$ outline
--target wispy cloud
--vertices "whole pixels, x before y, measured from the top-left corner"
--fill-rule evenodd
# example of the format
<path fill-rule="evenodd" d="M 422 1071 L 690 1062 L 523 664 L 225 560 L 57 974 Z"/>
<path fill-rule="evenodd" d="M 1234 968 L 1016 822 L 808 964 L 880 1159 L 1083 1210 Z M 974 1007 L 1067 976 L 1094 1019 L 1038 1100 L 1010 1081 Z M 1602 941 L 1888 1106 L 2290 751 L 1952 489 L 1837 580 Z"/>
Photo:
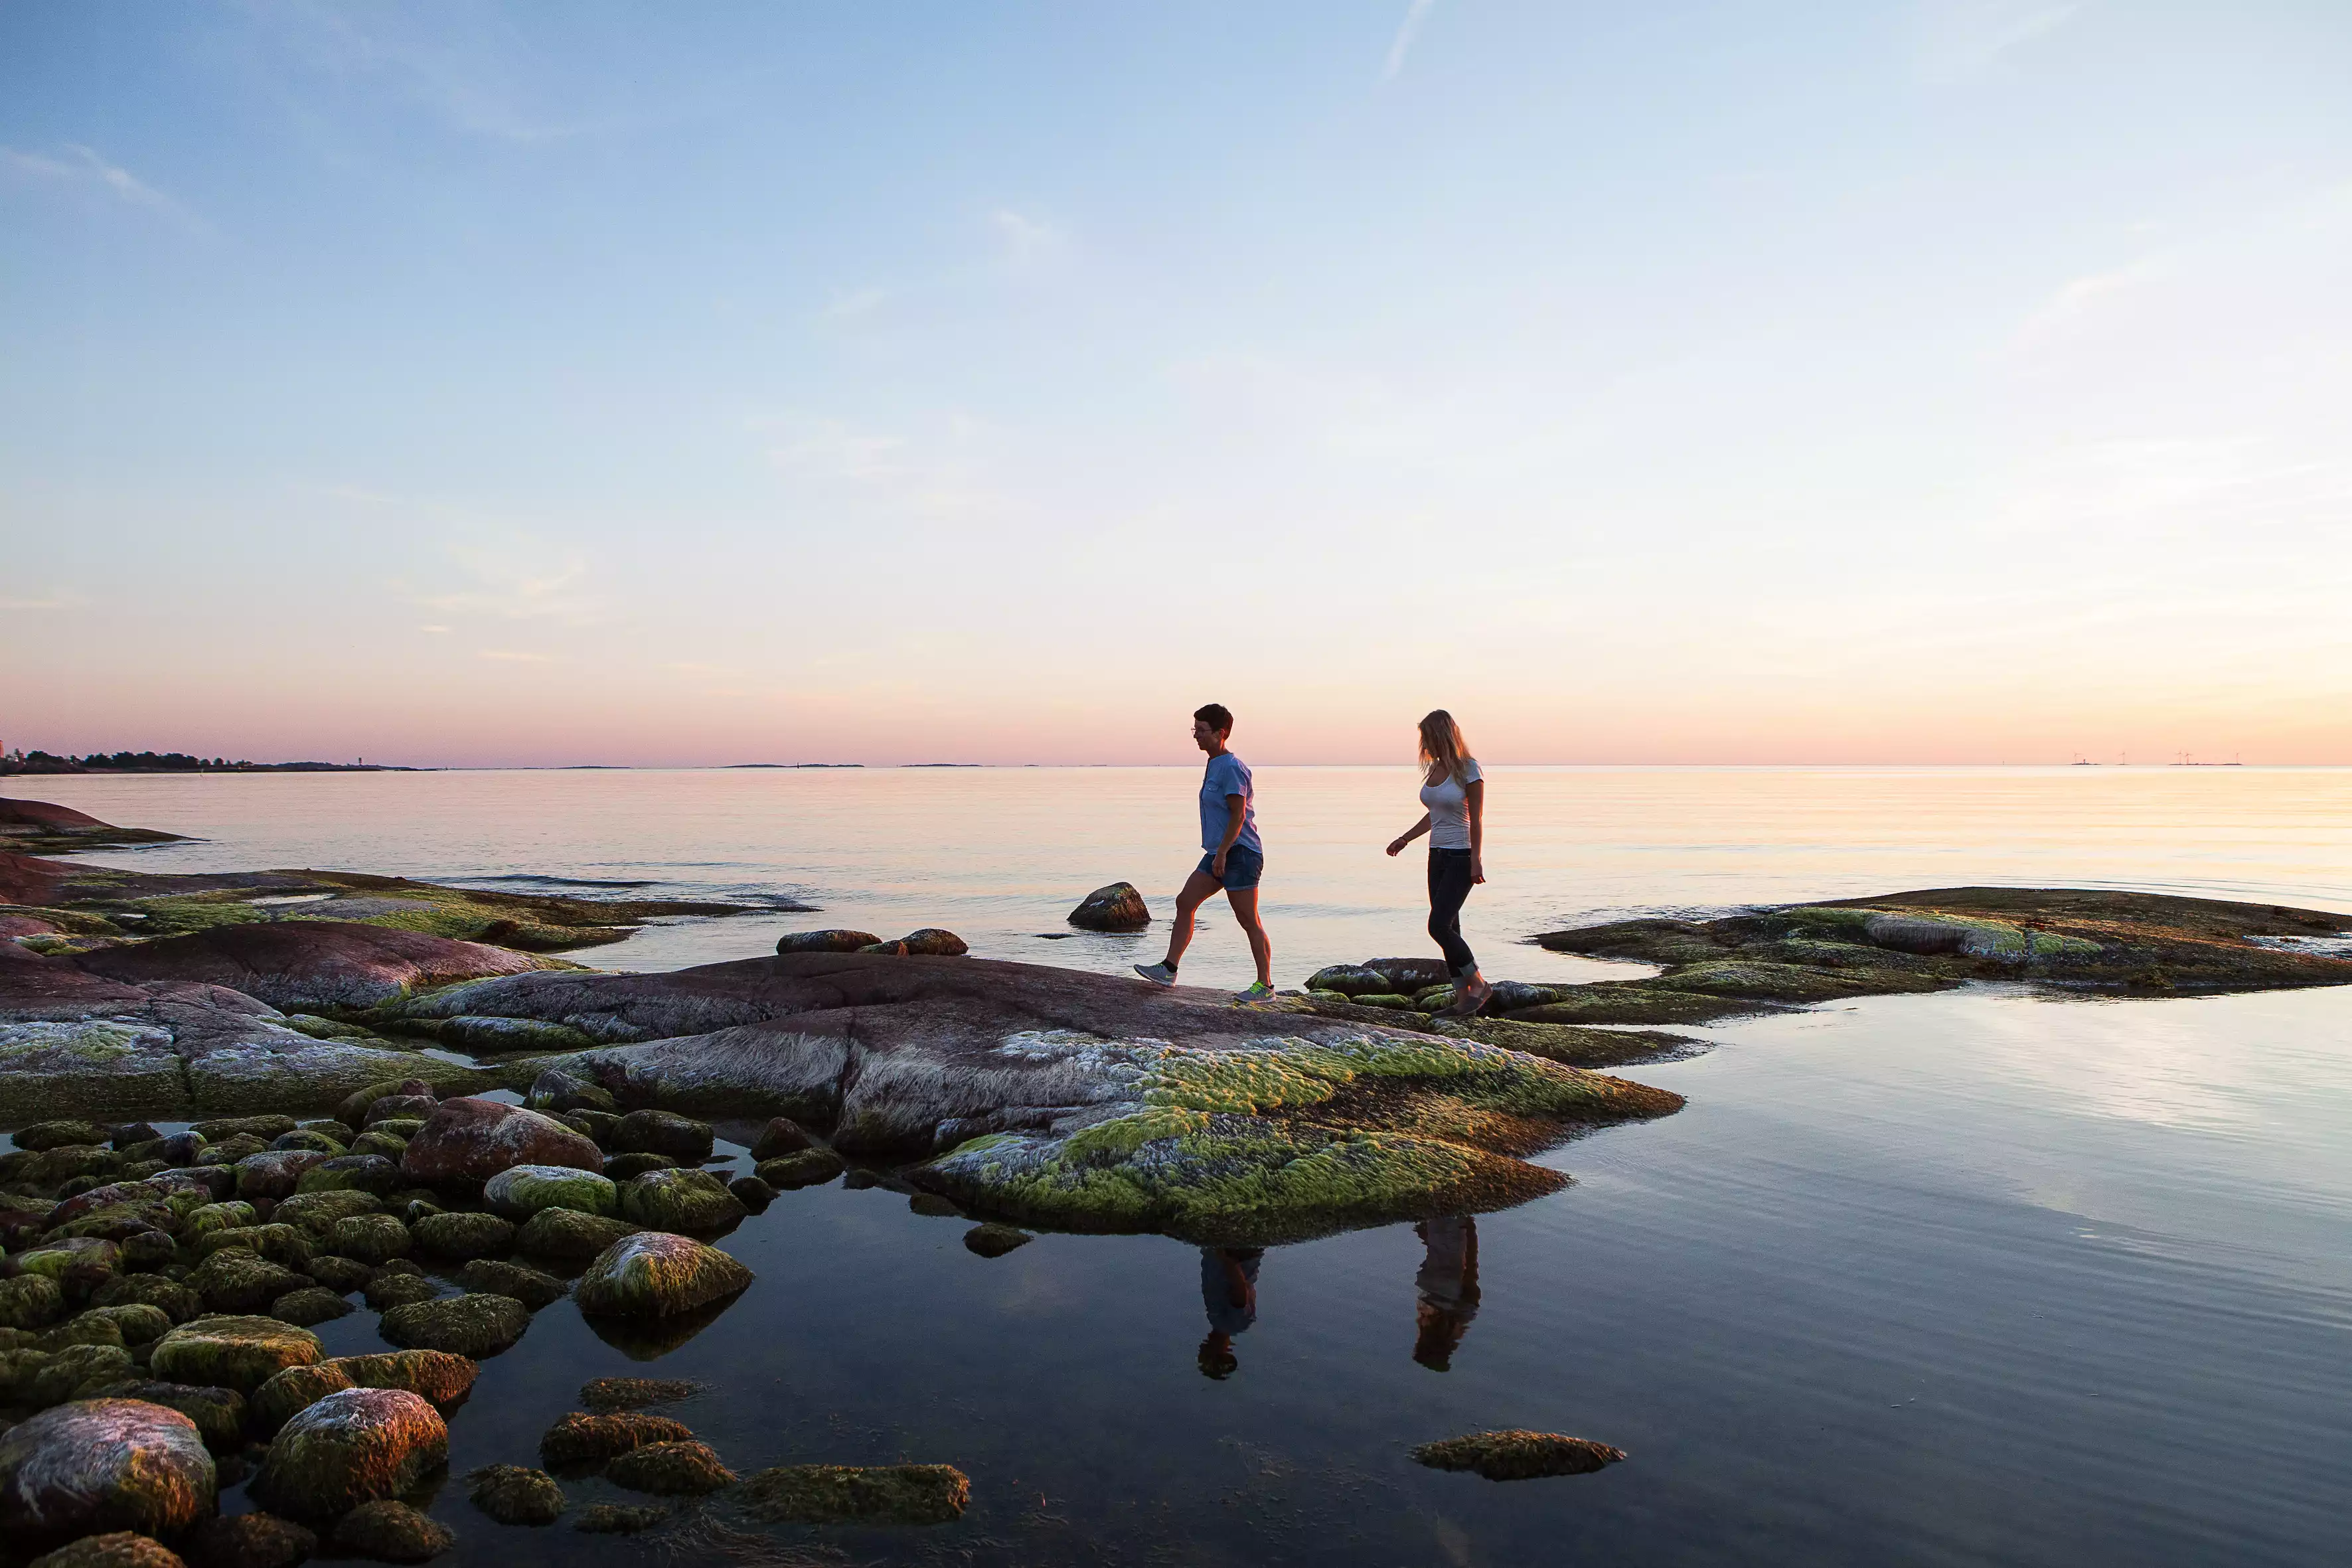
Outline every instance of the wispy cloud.
<path fill-rule="evenodd" d="M 1929 78 L 1950 81 L 1975 76 L 1995 66 L 2004 56 L 2067 25 L 2084 10 L 2077 3 L 2051 4 L 2049 0 L 1929 0 L 1918 15 L 1919 59 L 1922 69 Z"/>
<path fill-rule="evenodd" d="M 1410 0 L 1406 13 L 1395 33 L 1386 57 L 1381 78 L 1383 82 L 1394 79 L 1401 72 L 1425 17 L 1433 7 L 1435 0 Z"/>
<path fill-rule="evenodd" d="M 2118 268 L 2070 279 L 2031 314 L 2015 333 L 2010 347 L 2021 351 L 2030 350 L 2067 333 L 2105 302 L 2161 277 L 2162 265 L 2152 258 Z"/>
<path fill-rule="evenodd" d="M 989 215 L 990 225 L 997 234 L 1007 261 L 1016 268 L 1025 268 L 1049 260 L 1062 253 L 1067 247 L 1067 233 L 1056 226 L 1010 208 L 997 208 Z"/>
<path fill-rule="evenodd" d="M 551 664 L 554 662 L 551 656 L 538 652 L 499 648 L 485 648 L 478 650 L 478 657 L 488 660 L 538 665 Z"/>
<path fill-rule="evenodd" d="M 37 596 L 0 595 L 0 610 L 19 611 L 52 611 L 74 608 L 89 603 L 85 596 L 69 590 L 52 588 Z"/>
<path fill-rule="evenodd" d="M 59 155 L 0 146 L 0 166 L 20 179 L 50 182 L 103 192 L 128 204 L 187 222 L 195 221 L 183 205 L 85 144 L 64 143 Z"/>

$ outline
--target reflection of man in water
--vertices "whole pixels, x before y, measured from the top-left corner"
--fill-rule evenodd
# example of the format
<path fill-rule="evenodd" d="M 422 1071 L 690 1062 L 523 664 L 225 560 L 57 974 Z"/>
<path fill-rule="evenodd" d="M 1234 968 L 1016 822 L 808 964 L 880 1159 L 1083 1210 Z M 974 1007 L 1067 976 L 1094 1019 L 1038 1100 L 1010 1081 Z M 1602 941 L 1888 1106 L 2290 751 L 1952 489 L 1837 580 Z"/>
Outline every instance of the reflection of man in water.
<path fill-rule="evenodd" d="M 1459 1346 L 1477 1309 L 1480 1294 L 1477 1280 L 1477 1245 L 1475 1220 L 1466 1215 L 1432 1219 L 1414 1227 L 1425 1245 L 1425 1257 L 1416 1275 L 1418 1334 L 1412 1358 L 1418 1363 L 1435 1371 L 1449 1371 L 1451 1354 Z"/>
<path fill-rule="evenodd" d="M 1232 1335 L 1246 1331 L 1255 1319 L 1255 1285 L 1263 1255 L 1263 1248 L 1201 1247 L 1202 1300 L 1211 1331 L 1198 1349 L 1198 1365 L 1202 1374 L 1219 1381 L 1233 1374 L 1239 1365 L 1232 1348 Z"/>

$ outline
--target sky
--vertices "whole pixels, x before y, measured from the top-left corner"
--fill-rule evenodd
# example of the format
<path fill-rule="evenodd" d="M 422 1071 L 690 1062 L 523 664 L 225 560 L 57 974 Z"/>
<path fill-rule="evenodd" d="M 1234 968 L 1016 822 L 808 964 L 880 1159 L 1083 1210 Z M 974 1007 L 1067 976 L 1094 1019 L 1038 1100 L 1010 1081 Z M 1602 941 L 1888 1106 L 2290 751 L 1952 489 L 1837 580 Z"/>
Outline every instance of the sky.
<path fill-rule="evenodd" d="M 1966 0 L 1790 5 L 1398 0 L 1207 5 L 24 3 L 0 7 L 0 745 L 460 765 L 826 762 L 1181 763 L 1197 704 L 1233 707 L 1237 751 L 1265 763 L 1404 761 L 1421 712 L 1446 706 L 1489 760 L 1536 763 L 2352 762 L 2352 8 L 2338 1 Z"/>

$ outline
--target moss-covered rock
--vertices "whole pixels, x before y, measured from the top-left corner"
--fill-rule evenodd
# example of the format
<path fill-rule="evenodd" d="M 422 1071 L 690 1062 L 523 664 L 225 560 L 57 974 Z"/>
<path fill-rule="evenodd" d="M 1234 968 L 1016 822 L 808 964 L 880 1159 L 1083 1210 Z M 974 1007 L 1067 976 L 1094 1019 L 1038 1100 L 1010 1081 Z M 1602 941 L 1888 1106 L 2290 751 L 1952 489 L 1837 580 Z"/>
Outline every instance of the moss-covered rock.
<path fill-rule="evenodd" d="M 684 1424 L 669 1418 L 632 1412 L 594 1415 L 574 1412 L 561 1417 L 542 1436 L 539 1448 L 543 1463 L 554 1470 L 600 1467 L 618 1456 L 647 1445 L 689 1441 L 695 1435 Z"/>
<path fill-rule="evenodd" d="M 114 1272 L 120 1258 L 118 1244 L 99 1237 L 67 1237 L 41 1243 L 16 1255 L 16 1263 L 26 1273 L 46 1277 L 63 1285 L 71 1272 L 87 1279 L 95 1271 L 100 1277 Z"/>
<path fill-rule="evenodd" d="M 210 1231 L 198 1239 L 194 1248 L 200 1258 L 227 1248 L 243 1248 L 283 1268 L 298 1271 L 309 1267 L 313 1250 L 310 1235 L 296 1225 L 273 1223 Z"/>
<path fill-rule="evenodd" d="M 354 1140 L 351 1149 L 351 1157 L 371 1156 L 381 1157 L 397 1167 L 404 1153 L 408 1140 L 406 1136 L 380 1126 L 362 1134 Z"/>
<path fill-rule="evenodd" d="M 470 1293 L 402 1305 L 384 1313 L 380 1328 L 383 1337 L 394 1345 L 446 1352 L 478 1360 L 500 1353 L 517 1342 L 530 1325 L 530 1311 L 519 1301 L 505 1295 Z"/>
<path fill-rule="evenodd" d="M 66 1345 L 51 1352 L 30 1352 L 47 1358 L 20 1372 L 14 1384 L 16 1402 L 37 1410 L 90 1397 L 100 1389 L 136 1374 L 131 1353 L 120 1345 L 82 1342 Z"/>
<path fill-rule="evenodd" d="M 600 1172 L 604 1154 L 590 1139 L 556 1121 L 520 1107 L 477 1098 L 461 1098 L 440 1102 L 404 1150 L 401 1167 L 409 1180 L 429 1186 L 480 1184 L 505 1169 L 524 1164 L 565 1166 Z"/>
<path fill-rule="evenodd" d="M 0 1279 L 0 1328 L 26 1330 L 43 1328 L 62 1316 L 66 1308 L 63 1292 L 57 1279 L 35 1272 Z"/>
<path fill-rule="evenodd" d="M 804 1465 L 778 1467 L 755 1472 L 742 1484 L 741 1500 L 748 1512 L 771 1522 L 926 1525 L 950 1522 L 961 1517 L 970 1500 L 970 1480 L 961 1470 L 948 1465 L 907 1465 L 882 1467 Z"/>
<path fill-rule="evenodd" d="M 265 1311 L 278 1299 L 314 1283 L 307 1277 L 268 1261 L 242 1247 L 226 1247 L 211 1253 L 190 1275 L 187 1283 L 196 1290 L 211 1312 L 226 1314 L 248 1314 Z"/>
<path fill-rule="evenodd" d="M 294 1326 L 309 1328 L 349 1315 L 354 1310 L 341 1293 L 321 1286 L 312 1286 L 286 1292 L 269 1304 L 268 1315 Z"/>
<path fill-rule="evenodd" d="M 204 1312 L 201 1295 L 185 1283 L 154 1274 L 121 1275 L 100 1287 L 90 1297 L 92 1306 L 104 1307 L 139 1303 L 152 1305 L 163 1312 L 174 1324 L 184 1323 Z"/>
<path fill-rule="evenodd" d="M 439 1286 L 432 1279 L 412 1267 L 404 1268 L 396 1260 L 372 1274 L 363 1289 L 363 1299 L 370 1308 L 382 1312 L 399 1307 L 433 1300 L 442 1293 Z"/>
<path fill-rule="evenodd" d="M 574 1518 L 572 1529 L 583 1533 L 635 1534 L 654 1527 L 669 1518 L 670 1510 L 658 1505 L 600 1504 L 586 1505 Z"/>
<path fill-rule="evenodd" d="M 183 1548 L 190 1568 L 297 1568 L 315 1552 L 319 1544 L 317 1535 L 306 1527 L 259 1510 L 205 1521 L 190 1533 Z"/>
<path fill-rule="evenodd" d="M 740 1222 L 748 1212 L 717 1175 L 702 1170 L 677 1169 L 650 1172 L 633 1179 L 619 1194 L 622 1217 L 653 1230 L 707 1234 L 722 1231 Z"/>
<path fill-rule="evenodd" d="M 1580 1437 L 1525 1430 L 1503 1430 L 1477 1434 L 1421 1445 L 1412 1451 L 1418 1463 L 1438 1469 L 1474 1472 L 1490 1480 L 1500 1481 L 1591 1473 L 1627 1458 L 1623 1450 Z"/>
<path fill-rule="evenodd" d="M 455 1532 L 410 1505 L 395 1500 L 384 1500 L 361 1505 L 338 1521 L 331 1537 L 338 1550 L 362 1557 L 395 1563 L 424 1563 L 455 1546 Z"/>
<path fill-rule="evenodd" d="M 420 1395 L 446 1412 L 466 1399 L 478 1374 L 478 1366 L 469 1357 L 440 1351 L 415 1349 L 340 1357 L 332 1363 L 351 1376 L 357 1386 L 402 1389 Z"/>
<path fill-rule="evenodd" d="M 485 1184 L 484 1199 L 494 1213 L 520 1223 L 546 1208 L 563 1208 L 589 1214 L 611 1215 L 618 1211 L 618 1193 L 614 1182 L 595 1172 L 559 1166 L 520 1165 L 500 1172 Z"/>
<path fill-rule="evenodd" d="M 535 1312 L 564 1296 L 569 1288 L 563 1279 L 518 1263 L 478 1258 L 467 1263 L 459 1276 L 468 1290 L 510 1297 Z"/>
<path fill-rule="evenodd" d="M 21 1128 L 15 1135 L 16 1146 L 20 1149 L 39 1152 L 72 1145 L 96 1146 L 107 1142 L 110 1137 L 104 1129 L 91 1121 L 68 1119 L 38 1122 Z"/>
<path fill-rule="evenodd" d="M 35 1342 L 36 1348 L 53 1352 L 78 1344 L 99 1344 L 122 1346 L 125 1342 L 121 1328 L 110 1319 L 85 1312 L 41 1333 Z"/>
<path fill-rule="evenodd" d="M 273 1150 L 250 1154 L 236 1162 L 237 1196 L 251 1201 L 281 1199 L 294 1195 L 304 1173 L 335 1156 L 329 1152 L 308 1149 Z"/>
<path fill-rule="evenodd" d="M 388 1214 L 353 1215 L 336 1222 L 328 1242 L 334 1254 L 373 1266 L 407 1255 L 413 1245 L 408 1227 Z"/>
<path fill-rule="evenodd" d="M 307 1273 L 321 1287 L 341 1297 L 363 1288 L 373 1273 L 373 1266 L 331 1253 L 314 1256 Z"/>
<path fill-rule="evenodd" d="M 616 1152 L 653 1152 L 666 1155 L 681 1163 L 698 1163 L 709 1157 L 714 1146 L 714 1135 L 709 1124 L 670 1111 L 654 1109 L 634 1110 L 621 1117 L 611 1131 L 608 1146 Z"/>
<path fill-rule="evenodd" d="M 548 1472 L 531 1468 L 501 1464 L 478 1468 L 468 1476 L 469 1499 L 478 1510 L 503 1525 L 542 1526 L 556 1522 L 567 1504 L 562 1487 Z"/>
<path fill-rule="evenodd" d="M 699 1495 L 719 1490 L 737 1479 L 712 1448 L 698 1441 L 686 1440 L 649 1444 L 615 1457 L 605 1466 L 605 1479 L 628 1489 L 660 1495 Z"/>
<path fill-rule="evenodd" d="M 216 1454 L 231 1451 L 240 1444 L 248 1410 L 245 1397 L 234 1389 L 140 1379 L 124 1379 L 95 1391 L 92 1397 L 136 1400 L 178 1412 L 194 1424 L 206 1447 Z"/>
<path fill-rule="evenodd" d="M 278 1204 L 272 1212 L 272 1222 L 297 1226 L 323 1247 L 337 1224 L 346 1218 L 383 1212 L 385 1201 L 379 1195 L 354 1189 L 328 1189 L 300 1193 Z"/>
<path fill-rule="evenodd" d="M 94 1306 L 82 1315 L 86 1321 L 107 1322 L 113 1326 L 120 1334 L 119 1342 L 131 1346 L 149 1343 L 169 1331 L 173 1322 L 173 1318 L 157 1306 L 147 1303 L 116 1303 Z"/>
<path fill-rule="evenodd" d="M 248 1402 L 250 1425 L 255 1433 L 265 1439 L 271 1437 L 295 1415 L 329 1394 L 359 1385 L 344 1368 L 331 1360 L 314 1364 L 289 1367 L 269 1377 L 254 1391 Z"/>
<path fill-rule="evenodd" d="M 967 1249 L 984 1258 L 1000 1258 L 1029 1243 L 1034 1237 L 1017 1227 L 993 1222 L 975 1226 L 964 1235 L 963 1243 Z"/>
<path fill-rule="evenodd" d="M 575 1261 L 593 1258 L 622 1238 L 636 1233 L 636 1227 L 622 1220 L 564 1209 L 544 1209 L 531 1217 L 515 1237 L 516 1245 L 524 1254 L 562 1261 Z"/>
<path fill-rule="evenodd" d="M 648 1152 L 630 1152 L 612 1155 L 604 1162 L 604 1175 L 614 1184 L 622 1184 L 653 1171 L 676 1168 L 677 1162 L 666 1155 Z"/>
<path fill-rule="evenodd" d="M 592 1261 L 573 1290 L 583 1313 L 628 1318 L 662 1317 L 686 1313 L 734 1296 L 752 1283 L 752 1272 L 727 1254 L 679 1235 L 645 1231 L 618 1240 Z"/>
<path fill-rule="evenodd" d="M 501 1255 L 513 1248 L 518 1232 L 513 1223 L 493 1215 L 470 1212 L 448 1212 L 424 1216 L 411 1227 L 416 1250 L 431 1257 L 457 1259 Z"/>
<path fill-rule="evenodd" d="M 611 1094 L 589 1079 L 560 1068 L 549 1068 L 535 1077 L 524 1101 L 529 1109 L 557 1116 L 584 1109 L 614 1113 L 617 1108 Z"/>
<path fill-rule="evenodd" d="M 605 1377 L 590 1380 L 580 1391 L 581 1401 L 590 1411 L 606 1414 L 685 1401 L 702 1392 L 706 1385 L 689 1380 L 625 1377 Z"/>
<path fill-rule="evenodd" d="M 298 1411 L 279 1430 L 248 1490 L 254 1498 L 274 1511 L 301 1520 L 337 1518 L 365 1503 L 403 1494 L 446 1461 L 447 1434 L 442 1416 L 427 1400 L 404 1390 L 354 1387 L 329 1394 Z"/>
<path fill-rule="evenodd" d="M 395 1159 L 373 1150 L 353 1152 L 325 1161 L 303 1173 L 297 1182 L 297 1192 L 305 1194 L 343 1190 L 358 1191 L 380 1195 L 393 1193 L 405 1184 Z M 399 1143 L 396 1151 L 404 1152 L 405 1143 Z"/>
<path fill-rule="evenodd" d="M 259 1215 L 256 1205 L 248 1202 L 233 1199 L 198 1206 L 187 1215 L 183 1223 L 183 1233 L 192 1244 L 200 1244 L 204 1237 L 224 1231 L 252 1227 L 259 1223 Z"/>
<path fill-rule="evenodd" d="M 82 1537 L 35 1559 L 28 1568 L 186 1568 L 183 1559 L 163 1544 L 142 1533 L 123 1531 Z"/>
<path fill-rule="evenodd" d="M 285 1367 L 314 1364 L 320 1357 L 320 1341 L 307 1331 L 265 1317 L 240 1315 L 208 1315 L 181 1324 L 156 1342 L 149 1363 L 155 1375 L 169 1381 L 226 1387 L 248 1394 Z"/>
<path fill-rule="evenodd" d="M 216 1487 L 215 1467 L 194 1422 L 174 1410 L 134 1399 L 91 1399 L 39 1413 L 0 1436 L 0 1531 L 19 1550 L 101 1531 L 131 1531 L 160 1536 L 174 1535 L 215 1510 Z"/>
<path fill-rule="evenodd" d="M 347 1152 L 346 1140 L 350 1135 L 347 1130 L 342 1138 L 332 1137 L 316 1129 L 299 1127 L 292 1131 L 281 1135 L 271 1141 L 271 1148 L 278 1151 L 302 1150 L 322 1153 L 330 1157 L 341 1156 Z"/>

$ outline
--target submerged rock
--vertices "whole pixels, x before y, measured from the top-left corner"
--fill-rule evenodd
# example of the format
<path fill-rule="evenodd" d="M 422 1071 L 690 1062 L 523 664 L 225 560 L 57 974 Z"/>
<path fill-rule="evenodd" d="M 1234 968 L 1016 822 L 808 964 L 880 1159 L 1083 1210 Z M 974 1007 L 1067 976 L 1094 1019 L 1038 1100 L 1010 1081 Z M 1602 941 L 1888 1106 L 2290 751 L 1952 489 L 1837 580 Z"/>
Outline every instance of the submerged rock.
<path fill-rule="evenodd" d="M 296 1568 L 318 1550 L 317 1534 L 301 1525 L 266 1511 L 257 1510 L 235 1516 L 210 1520 L 194 1529 L 185 1543 L 185 1553 L 190 1568 Z"/>
<path fill-rule="evenodd" d="M 543 1462 L 553 1468 L 601 1466 L 615 1457 L 650 1444 L 684 1442 L 693 1439 L 692 1430 L 674 1419 L 632 1412 L 593 1415 L 574 1412 L 563 1415 L 541 1437 L 540 1450 Z"/>
<path fill-rule="evenodd" d="M 682 1236 L 658 1232 L 643 1232 L 622 1238 L 594 1258 L 575 1287 L 574 1297 L 583 1313 L 629 1318 L 663 1317 L 687 1313 L 738 1294 L 753 1281 L 751 1271 L 729 1255 Z"/>
<path fill-rule="evenodd" d="M 580 1391 L 581 1401 L 591 1412 L 609 1413 L 636 1409 L 651 1405 L 681 1402 L 701 1393 L 705 1385 L 689 1380 L 605 1377 L 589 1381 Z"/>
<path fill-rule="evenodd" d="M 248 1394 L 286 1367 L 312 1364 L 321 1358 L 319 1340 L 307 1331 L 264 1316 L 217 1315 L 199 1317 L 177 1327 L 156 1342 L 149 1362 L 155 1375 L 169 1381 L 231 1388 Z"/>
<path fill-rule="evenodd" d="M 804 1465 L 778 1467 L 753 1473 L 742 1485 L 742 1503 L 755 1517 L 773 1522 L 924 1525 L 950 1522 L 961 1517 L 970 1499 L 970 1480 L 961 1470 L 948 1465 L 908 1465 L 877 1467 Z"/>
<path fill-rule="evenodd" d="M 1470 1470 L 1490 1480 L 1499 1481 L 1591 1473 L 1627 1458 L 1623 1450 L 1580 1437 L 1523 1430 L 1506 1430 L 1476 1434 L 1423 1445 L 1412 1449 L 1412 1458 L 1426 1467 L 1447 1470 Z"/>
<path fill-rule="evenodd" d="M 457 1543 L 453 1531 L 412 1507 L 397 1500 L 384 1500 L 362 1504 L 344 1516 L 336 1525 L 331 1538 L 336 1548 L 356 1555 L 395 1563 L 422 1563 L 446 1552 Z"/>
<path fill-rule="evenodd" d="M 1141 894 L 1131 883 L 1121 881 L 1100 888 L 1087 896 L 1066 917 L 1067 923 L 1085 930 L 1118 932 L 1138 931 L 1150 925 L 1150 915 Z"/>
<path fill-rule="evenodd" d="M 657 1505 L 592 1504 L 583 1509 L 575 1518 L 572 1528 L 577 1531 L 592 1533 L 634 1534 L 651 1528 L 669 1517 L 669 1509 Z"/>
<path fill-rule="evenodd" d="M 709 1447 L 698 1441 L 682 1440 L 645 1445 L 613 1458 L 606 1466 L 604 1477 L 617 1486 L 656 1495 L 699 1495 L 721 1489 L 737 1479 Z"/>
<path fill-rule="evenodd" d="M 126 1531 L 85 1537 L 35 1559 L 29 1568 L 185 1568 L 182 1558 L 160 1542 L 145 1535 Z"/>
<path fill-rule="evenodd" d="M 604 1154 L 590 1139 L 558 1121 L 520 1107 L 470 1097 L 442 1101 L 406 1145 L 401 1167 L 407 1179 L 431 1185 L 479 1184 L 509 1168 L 520 1165 L 562 1166 L 600 1173 Z"/>
<path fill-rule="evenodd" d="M 365 1503 L 403 1494 L 446 1461 L 447 1434 L 441 1415 L 428 1401 L 405 1390 L 353 1388 L 330 1394 L 295 1414 L 279 1431 L 248 1490 L 270 1510 L 301 1520 L 337 1518 Z"/>
<path fill-rule="evenodd" d="M 133 1531 L 151 1535 L 173 1535 L 215 1510 L 216 1487 L 215 1466 L 195 1423 L 175 1410 L 132 1399 L 101 1398 L 64 1405 L 35 1415 L 0 1435 L 0 1526 L 13 1545 L 37 1545 L 98 1531 Z"/>
<path fill-rule="evenodd" d="M 520 1339 L 530 1324 L 530 1311 L 520 1301 L 504 1295 L 468 1293 L 397 1306 L 384 1313 L 380 1328 L 384 1339 L 397 1345 L 448 1352 L 478 1360 L 503 1352 Z"/>
<path fill-rule="evenodd" d="M 469 1498 L 476 1507 L 501 1524 L 534 1526 L 551 1525 L 561 1516 L 567 1503 L 561 1485 L 544 1470 L 518 1466 L 500 1464 L 483 1467 L 469 1475 Z"/>

